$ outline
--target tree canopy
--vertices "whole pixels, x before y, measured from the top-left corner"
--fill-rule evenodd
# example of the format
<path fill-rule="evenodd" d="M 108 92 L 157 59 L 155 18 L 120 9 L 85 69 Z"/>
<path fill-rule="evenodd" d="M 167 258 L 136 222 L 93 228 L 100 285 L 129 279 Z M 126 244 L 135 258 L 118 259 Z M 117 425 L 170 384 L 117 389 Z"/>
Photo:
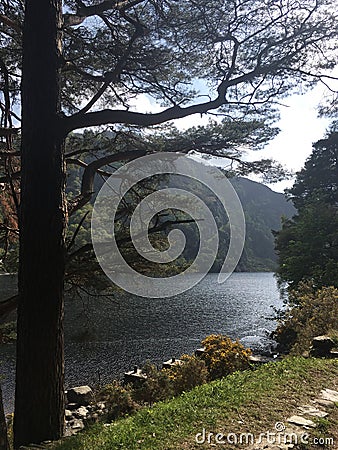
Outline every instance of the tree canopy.
<path fill-rule="evenodd" d="M 338 202 L 338 135 L 337 131 L 331 131 L 327 137 L 315 143 L 313 147 L 313 152 L 306 162 L 304 168 L 298 173 L 293 187 L 288 191 L 290 197 L 298 209 L 298 214 L 291 219 L 284 221 L 282 230 L 277 234 L 276 247 L 279 257 L 279 263 L 278 276 L 280 281 L 289 283 L 290 288 L 295 288 L 302 281 L 309 281 L 316 287 L 332 285 L 338 287 L 338 216 L 337 212 Z"/>
<path fill-rule="evenodd" d="M 337 34 L 337 12 L 329 0 L 305 1 L 266 0 L 200 1 L 164 1 L 156 0 L 85 2 L 78 0 L 66 0 L 63 7 L 61 47 L 59 62 L 63 116 L 60 125 L 64 132 L 88 126 L 107 124 L 122 124 L 148 126 L 192 114 L 213 111 L 234 116 L 247 111 L 250 106 L 276 102 L 278 98 L 299 88 L 299 82 L 330 81 L 329 71 L 336 63 L 334 45 Z M 7 0 L 1 4 L 0 17 L 2 24 L 1 72 L 4 78 L 2 93 L 5 101 L 8 94 L 20 96 L 21 42 L 25 6 L 18 0 Z M 151 113 L 135 107 L 135 100 L 141 95 L 148 95 L 158 104 L 157 111 Z M 3 127 L 10 125 L 16 110 L 8 97 L 3 110 Z"/>
<path fill-rule="evenodd" d="M 297 208 L 300 208 L 312 199 L 318 198 L 333 206 L 338 204 L 338 132 L 334 130 L 334 124 L 327 137 L 314 143 L 312 153 L 305 163 L 304 168 L 299 172 L 292 188 L 288 190 L 288 194 Z"/>

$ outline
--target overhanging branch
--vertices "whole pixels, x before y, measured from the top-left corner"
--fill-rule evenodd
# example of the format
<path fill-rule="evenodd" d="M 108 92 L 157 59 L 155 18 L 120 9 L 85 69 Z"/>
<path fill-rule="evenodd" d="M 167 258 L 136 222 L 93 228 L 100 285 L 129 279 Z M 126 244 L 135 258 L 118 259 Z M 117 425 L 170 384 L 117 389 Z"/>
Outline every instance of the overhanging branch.
<path fill-rule="evenodd" d="M 134 125 L 144 127 L 161 124 L 171 120 L 183 118 L 193 114 L 203 114 L 216 109 L 228 103 L 226 97 L 227 89 L 234 86 L 247 82 L 258 76 L 270 73 L 271 67 L 258 66 L 250 72 L 230 80 L 223 80 L 219 85 L 217 89 L 217 97 L 213 100 L 184 107 L 177 105 L 166 109 L 158 113 L 140 113 L 127 110 L 114 110 L 108 109 L 92 112 L 88 112 L 84 114 L 75 114 L 62 119 L 62 124 L 65 134 L 67 134 L 75 129 L 116 123 L 123 124 Z"/>
<path fill-rule="evenodd" d="M 69 202 L 69 215 L 73 214 L 76 211 L 82 207 L 89 202 L 93 194 L 93 190 L 95 174 L 100 170 L 100 168 L 117 161 L 126 161 L 135 159 L 145 155 L 147 151 L 143 150 L 133 150 L 135 151 L 121 152 L 116 154 L 112 154 L 98 159 L 88 164 L 81 161 L 81 166 L 85 168 L 82 176 L 81 191 L 80 195 L 76 197 Z M 74 163 L 74 160 L 69 161 Z"/>
<path fill-rule="evenodd" d="M 167 109 L 159 113 L 148 114 L 133 112 L 125 110 L 112 110 L 108 109 L 95 112 L 90 112 L 83 115 L 75 115 L 64 119 L 65 129 L 66 134 L 76 129 L 94 126 L 117 123 L 142 126 L 147 127 L 145 126 L 157 125 L 174 119 L 183 118 L 192 114 L 198 113 L 202 114 L 207 112 L 210 110 L 219 108 L 226 101 L 218 99 L 217 100 L 205 103 L 190 106 L 183 108 L 179 106 L 175 106 Z"/>
<path fill-rule="evenodd" d="M 164 231 L 171 226 L 181 224 L 194 223 L 199 220 L 191 219 L 184 219 L 180 220 L 167 220 L 158 225 L 151 228 L 144 232 L 140 233 L 132 238 L 129 236 L 122 238 L 116 240 L 117 245 L 119 246 L 130 243 L 133 239 L 137 239 L 146 235 L 153 234 L 159 232 Z M 67 261 L 69 262 L 75 258 L 93 250 L 93 243 L 87 243 L 73 252 L 67 256 Z M 103 246 L 107 246 L 108 244 L 102 243 Z"/>
<path fill-rule="evenodd" d="M 128 1 L 128 0 L 123 1 L 109 0 L 104 0 L 104 1 L 95 5 L 90 6 L 86 6 L 83 2 L 78 2 L 81 6 L 77 9 L 77 16 L 88 17 L 95 15 L 101 14 L 106 11 L 114 9 L 122 11 L 125 11 L 132 7 L 144 2 L 144 0 L 132 0 Z"/>
<path fill-rule="evenodd" d="M 85 5 L 81 0 L 77 0 L 78 8 L 75 14 L 63 14 L 64 22 L 65 26 L 75 26 L 80 24 L 88 17 L 95 16 L 99 16 L 103 13 L 108 11 L 115 10 L 122 12 L 126 11 L 134 6 L 144 2 L 144 0 L 129 0 L 122 1 L 110 0 L 104 0 L 103 2 L 93 5 L 89 6 Z"/>

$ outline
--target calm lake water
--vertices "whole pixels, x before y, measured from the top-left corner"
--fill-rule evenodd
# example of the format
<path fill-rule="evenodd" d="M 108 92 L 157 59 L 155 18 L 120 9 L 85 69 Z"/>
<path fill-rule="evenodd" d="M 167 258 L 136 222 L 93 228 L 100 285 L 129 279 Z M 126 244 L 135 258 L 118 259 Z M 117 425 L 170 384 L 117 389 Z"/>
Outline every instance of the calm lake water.
<path fill-rule="evenodd" d="M 200 341 L 206 336 L 212 333 L 221 333 L 229 335 L 233 339 L 238 338 L 257 352 L 263 352 L 269 349 L 273 343 L 266 335 L 275 328 L 272 306 L 278 308 L 282 306 L 275 280 L 272 273 L 234 273 L 224 284 L 217 284 L 217 274 L 209 274 L 197 286 L 182 294 L 168 299 L 147 299 L 126 295 L 112 301 L 103 298 L 77 299 L 68 299 L 66 305 L 65 326 L 66 342 L 65 348 L 66 368 L 66 387 L 83 384 L 95 385 L 108 382 L 113 378 L 120 378 L 124 372 L 149 360 L 158 364 L 174 356 L 178 357 L 183 353 L 190 353 L 201 346 Z M 1 345 L 0 350 L 0 373 L 6 412 L 13 410 L 14 377 L 15 369 L 15 345 Z M 15 277 L 2 275 L 0 279 L 1 300 L 15 290 Z"/>

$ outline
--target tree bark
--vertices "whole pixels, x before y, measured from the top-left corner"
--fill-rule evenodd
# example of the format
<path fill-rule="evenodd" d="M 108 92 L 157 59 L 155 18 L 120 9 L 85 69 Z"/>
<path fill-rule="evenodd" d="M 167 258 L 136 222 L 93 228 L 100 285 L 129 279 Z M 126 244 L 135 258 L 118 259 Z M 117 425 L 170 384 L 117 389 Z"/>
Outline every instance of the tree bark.
<path fill-rule="evenodd" d="M 6 419 L 5 417 L 3 405 L 2 395 L 1 384 L 0 386 L 0 450 L 9 450 L 9 445 L 7 431 Z"/>
<path fill-rule="evenodd" d="M 18 323 L 17 332 L 17 360 L 14 428 L 14 444 L 16 449 L 21 445 L 59 438 L 63 434 L 64 420 L 63 290 L 65 258 L 65 238 L 66 220 L 64 148 L 59 116 L 60 106 L 59 82 L 61 42 L 60 37 L 62 0 L 26 0 L 26 9 L 23 39 L 22 108 L 21 181 L 21 202 L 19 214 L 20 242 Z"/>

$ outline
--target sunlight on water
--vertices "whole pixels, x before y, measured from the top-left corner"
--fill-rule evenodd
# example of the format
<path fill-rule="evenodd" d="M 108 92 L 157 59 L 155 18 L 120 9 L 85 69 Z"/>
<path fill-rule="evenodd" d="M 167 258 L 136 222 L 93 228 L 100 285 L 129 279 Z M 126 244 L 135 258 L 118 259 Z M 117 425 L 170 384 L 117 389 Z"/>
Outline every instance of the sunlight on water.
<path fill-rule="evenodd" d="M 259 352 L 268 350 L 272 343 L 267 334 L 274 329 L 275 323 L 270 319 L 273 315 L 272 305 L 278 308 L 282 306 L 275 280 L 272 273 L 234 273 L 223 285 L 217 282 L 218 274 L 210 274 L 191 290 L 175 297 L 162 299 L 148 299 L 127 295 L 111 300 L 101 298 L 80 300 L 68 299 L 66 309 L 65 325 L 66 335 L 66 387 L 87 383 L 92 384 L 104 383 L 119 377 L 136 364 L 143 364 L 147 359 L 159 364 L 173 356 L 177 357 L 184 353 L 190 353 L 200 346 L 201 339 L 212 333 L 221 333 L 229 335 L 232 339 L 239 338 L 246 345 Z M 14 374 L 15 366 L 14 361 L 15 345 L 0 346 L 0 369 L 6 411 L 13 410 Z M 6 294 L 11 294 L 15 284 L 15 278 L 0 276 L 2 298 Z"/>

